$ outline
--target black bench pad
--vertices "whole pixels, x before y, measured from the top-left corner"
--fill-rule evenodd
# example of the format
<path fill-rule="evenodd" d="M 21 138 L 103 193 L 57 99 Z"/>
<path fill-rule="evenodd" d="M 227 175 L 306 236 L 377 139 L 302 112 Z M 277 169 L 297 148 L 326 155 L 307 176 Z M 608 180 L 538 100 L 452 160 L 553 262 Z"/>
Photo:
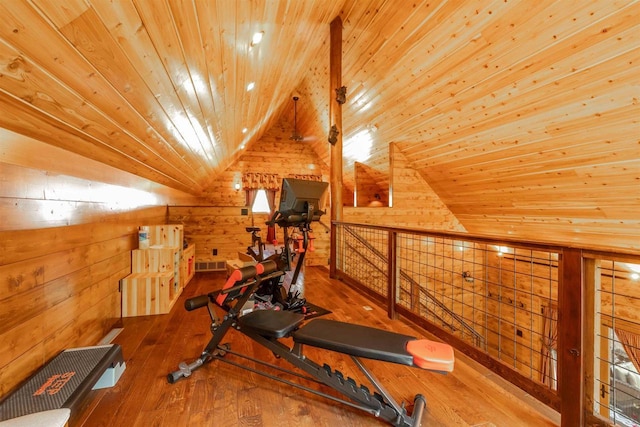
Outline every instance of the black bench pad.
<path fill-rule="evenodd" d="M 314 319 L 292 334 L 295 342 L 360 357 L 414 366 L 412 355 L 407 352 L 406 347 L 407 342 L 415 339 L 414 337 L 360 325 L 325 319 Z"/>
<path fill-rule="evenodd" d="M 239 318 L 239 323 L 241 328 L 251 330 L 261 335 L 276 338 L 281 338 L 287 335 L 298 326 L 304 319 L 304 315 L 290 311 L 262 310 L 255 310 Z"/>

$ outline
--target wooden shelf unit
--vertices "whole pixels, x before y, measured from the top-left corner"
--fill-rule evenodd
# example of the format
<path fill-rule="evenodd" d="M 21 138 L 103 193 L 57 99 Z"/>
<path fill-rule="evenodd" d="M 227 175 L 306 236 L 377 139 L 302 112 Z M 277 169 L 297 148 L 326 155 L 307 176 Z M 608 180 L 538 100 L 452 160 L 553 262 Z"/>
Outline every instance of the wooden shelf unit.
<path fill-rule="evenodd" d="M 122 316 L 127 317 L 168 313 L 177 300 L 181 292 L 181 288 L 176 289 L 172 271 L 160 272 L 133 273 L 122 280 Z"/>
<path fill-rule="evenodd" d="M 183 282 L 182 287 L 186 287 L 195 274 L 195 244 L 190 244 L 185 248 L 183 249 L 181 261 L 181 277 Z"/>
<path fill-rule="evenodd" d="M 149 249 L 136 249 L 131 252 L 131 274 L 121 280 L 122 300 L 122 317 L 158 314 L 168 313 L 180 294 L 195 272 L 195 246 L 191 245 L 183 251 L 183 226 L 174 224 L 148 225 Z"/>

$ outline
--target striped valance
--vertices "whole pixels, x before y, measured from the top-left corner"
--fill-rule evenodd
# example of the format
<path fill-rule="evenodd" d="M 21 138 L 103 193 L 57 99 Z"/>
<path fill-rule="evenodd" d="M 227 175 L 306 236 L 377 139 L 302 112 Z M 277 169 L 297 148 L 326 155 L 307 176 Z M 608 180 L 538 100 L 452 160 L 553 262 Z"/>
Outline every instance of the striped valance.
<path fill-rule="evenodd" d="M 242 179 L 242 183 L 243 189 L 248 190 L 262 189 L 271 190 L 278 190 L 281 185 L 281 179 L 278 174 L 260 173 L 256 173 L 248 172 L 243 174 Z"/>
<path fill-rule="evenodd" d="M 247 172 L 242 174 L 242 188 L 245 190 L 255 190 L 259 189 L 272 190 L 280 190 L 282 178 L 279 174 Z M 292 174 L 287 177 L 293 178 L 314 181 L 322 181 L 322 177 L 319 175 Z"/>

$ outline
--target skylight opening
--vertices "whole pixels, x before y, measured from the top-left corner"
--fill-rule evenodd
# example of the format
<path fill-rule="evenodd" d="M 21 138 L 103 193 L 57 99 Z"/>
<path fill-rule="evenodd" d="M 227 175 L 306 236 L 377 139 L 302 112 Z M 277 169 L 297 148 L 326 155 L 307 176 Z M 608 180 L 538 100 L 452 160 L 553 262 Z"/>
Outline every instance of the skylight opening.
<path fill-rule="evenodd" d="M 370 157 L 373 144 L 372 136 L 369 130 L 365 129 L 357 133 L 352 137 L 348 139 L 348 143 L 344 147 L 343 155 L 348 158 L 355 161 L 362 162 L 366 161 Z"/>

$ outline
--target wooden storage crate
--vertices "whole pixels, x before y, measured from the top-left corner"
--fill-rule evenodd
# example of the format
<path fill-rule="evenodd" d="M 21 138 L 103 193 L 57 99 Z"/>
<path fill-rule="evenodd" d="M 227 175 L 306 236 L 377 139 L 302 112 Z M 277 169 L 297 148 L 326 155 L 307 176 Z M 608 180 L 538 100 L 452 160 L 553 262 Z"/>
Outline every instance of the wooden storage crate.
<path fill-rule="evenodd" d="M 121 280 L 122 300 L 122 316 L 125 317 L 168 313 L 176 301 L 181 292 L 182 288 L 174 286 L 174 275 L 173 271 L 159 272 L 148 273 L 133 273 Z"/>
<path fill-rule="evenodd" d="M 132 250 L 132 273 L 160 272 L 173 271 L 175 266 L 176 257 L 179 257 L 179 252 L 178 248 L 168 247 L 155 247 L 157 248 L 144 249 L 142 250 L 138 249 Z"/>
<path fill-rule="evenodd" d="M 147 225 L 148 230 L 149 248 L 143 249 L 135 249 L 131 251 L 131 274 L 121 280 L 122 304 L 122 317 L 168 313 L 182 290 L 184 281 L 182 272 L 183 250 L 183 226 L 174 224 Z"/>
<path fill-rule="evenodd" d="M 148 235 L 150 247 L 158 246 L 169 247 L 182 248 L 183 244 L 183 225 L 173 224 L 166 224 L 162 225 L 152 225 L 148 226 L 149 230 Z"/>
<path fill-rule="evenodd" d="M 181 277 L 183 282 L 181 287 L 185 287 L 193 277 L 195 274 L 195 244 L 190 244 L 183 251 L 181 262 Z"/>

